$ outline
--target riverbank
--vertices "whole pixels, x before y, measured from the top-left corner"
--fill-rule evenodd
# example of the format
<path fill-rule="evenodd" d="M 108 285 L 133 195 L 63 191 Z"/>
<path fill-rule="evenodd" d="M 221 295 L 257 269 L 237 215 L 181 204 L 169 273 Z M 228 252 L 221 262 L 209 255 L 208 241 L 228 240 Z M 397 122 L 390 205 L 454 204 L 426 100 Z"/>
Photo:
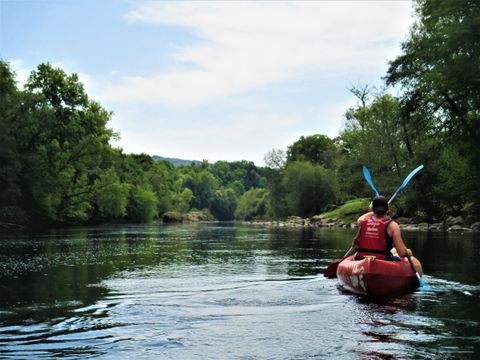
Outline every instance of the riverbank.
<path fill-rule="evenodd" d="M 199 210 L 193 209 L 188 212 L 184 213 L 172 211 L 167 212 L 161 216 L 162 217 L 156 221 L 162 223 L 177 223 L 200 222 L 213 222 L 218 220 L 212 215 L 208 209 Z"/>
<path fill-rule="evenodd" d="M 448 217 L 444 222 L 427 222 L 422 219 L 399 217 L 394 219 L 400 226 L 401 230 L 412 231 L 420 231 L 465 232 L 480 232 L 480 222 L 474 222 L 468 225 L 463 218 L 459 217 Z M 257 225 L 277 227 L 287 227 L 292 228 L 296 227 L 317 228 L 346 228 L 357 229 L 357 222 L 346 221 L 334 218 L 329 218 L 324 215 L 316 215 L 310 218 L 303 218 L 295 216 L 291 216 L 284 220 L 263 220 L 243 221 L 242 224 L 251 225 Z"/>

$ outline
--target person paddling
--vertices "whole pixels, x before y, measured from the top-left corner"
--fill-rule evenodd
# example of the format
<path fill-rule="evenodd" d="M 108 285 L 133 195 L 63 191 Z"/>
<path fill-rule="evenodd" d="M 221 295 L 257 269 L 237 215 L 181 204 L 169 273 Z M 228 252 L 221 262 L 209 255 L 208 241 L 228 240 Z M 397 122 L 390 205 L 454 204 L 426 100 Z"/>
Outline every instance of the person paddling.
<path fill-rule="evenodd" d="M 412 256 L 411 250 L 406 247 L 403 241 L 399 225 L 388 216 L 389 212 L 388 200 L 383 196 L 376 196 L 373 200 L 371 206 L 371 211 L 359 217 L 357 221 L 360 228 L 354 241 L 353 240 L 351 251 L 356 251 L 356 260 L 360 260 L 367 256 L 374 256 L 378 259 L 387 260 L 399 261 L 401 257 L 407 257 Z M 391 252 L 394 247 L 398 256 L 393 256 Z"/>
<path fill-rule="evenodd" d="M 421 285 L 423 284 L 421 277 L 411 260 L 412 252 L 405 245 L 402 239 L 400 229 L 397 223 L 393 221 L 388 217 L 389 209 L 389 205 L 402 190 L 417 173 L 424 168 L 423 164 L 412 170 L 403 182 L 388 201 L 382 196 L 380 196 L 372 181 L 370 173 L 367 167 L 363 165 L 363 173 L 366 180 L 374 192 L 375 196 L 371 206 L 371 211 L 361 216 L 357 221 L 360 227 L 350 248 L 342 259 L 332 263 L 325 269 L 324 276 L 328 278 L 335 278 L 338 266 L 345 259 L 354 254 L 360 259 L 366 256 L 374 256 L 379 259 L 396 260 L 400 260 L 399 256 L 392 256 L 391 250 L 395 249 L 398 255 L 403 258 L 407 258 Z"/>

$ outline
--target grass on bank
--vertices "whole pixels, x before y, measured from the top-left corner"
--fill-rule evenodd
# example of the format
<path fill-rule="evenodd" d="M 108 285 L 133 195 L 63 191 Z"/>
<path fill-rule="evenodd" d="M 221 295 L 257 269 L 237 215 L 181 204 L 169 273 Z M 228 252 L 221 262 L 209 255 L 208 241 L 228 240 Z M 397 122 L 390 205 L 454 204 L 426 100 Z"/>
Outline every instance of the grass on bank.
<path fill-rule="evenodd" d="M 327 212 L 322 215 L 326 218 L 338 219 L 346 223 L 356 222 L 359 216 L 369 211 L 369 205 L 372 199 L 366 198 L 359 198 L 357 199 L 351 200 L 340 206 L 331 211 Z"/>

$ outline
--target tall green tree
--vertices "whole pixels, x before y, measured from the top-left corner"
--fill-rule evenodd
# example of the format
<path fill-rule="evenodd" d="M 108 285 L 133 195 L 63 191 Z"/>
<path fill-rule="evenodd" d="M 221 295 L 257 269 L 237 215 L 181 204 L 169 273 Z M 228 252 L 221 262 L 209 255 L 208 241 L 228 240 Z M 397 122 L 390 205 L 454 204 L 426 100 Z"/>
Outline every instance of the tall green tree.
<path fill-rule="evenodd" d="M 336 150 L 333 140 L 324 135 L 316 134 L 317 135 L 305 136 L 307 137 L 302 136 L 295 143 L 288 147 L 287 156 L 287 162 L 298 161 L 308 161 L 314 164 L 322 165 L 329 169 L 333 169 L 335 164 Z"/>
<path fill-rule="evenodd" d="M 166 161 L 161 161 L 151 162 L 147 161 L 139 164 L 141 167 L 145 167 L 144 173 L 146 182 L 150 184 L 158 199 L 158 213 L 162 214 L 172 209 L 176 200 L 180 200 L 181 197 L 176 196 L 178 191 L 181 192 L 183 189 L 176 190 L 175 181 L 178 176 L 176 169 L 172 164 Z M 182 209 L 184 206 L 185 196 L 182 199 Z"/>
<path fill-rule="evenodd" d="M 232 173 L 232 182 L 236 180 L 241 181 L 243 185 L 245 190 L 249 190 L 251 188 L 264 188 L 266 185 L 266 181 L 263 170 L 259 168 L 251 161 L 241 160 L 243 161 L 235 161 L 230 163 L 230 170 Z"/>
<path fill-rule="evenodd" d="M 333 172 L 320 165 L 314 165 L 308 162 L 298 162 L 290 162 L 286 168 L 282 181 L 283 188 L 285 189 L 285 194 L 286 204 L 289 210 L 290 214 L 304 217 L 321 213 L 326 206 L 335 203 L 335 195 L 337 188 L 335 177 Z"/>
<path fill-rule="evenodd" d="M 237 204 L 238 199 L 236 194 L 234 190 L 230 188 L 221 188 L 216 191 L 215 195 L 212 201 L 211 208 L 212 215 L 219 220 L 234 220 L 234 214 Z"/>
<path fill-rule="evenodd" d="M 102 153 L 112 150 L 108 141 L 115 135 L 106 125 L 110 118 L 110 113 L 104 109 L 96 102 L 89 99 L 76 74 L 68 75 L 60 69 L 55 68 L 48 64 L 40 64 L 36 70 L 32 72 L 26 85 L 26 113 L 18 129 L 20 135 L 19 144 L 19 152 L 25 157 L 24 162 L 27 166 L 23 170 L 23 179 L 31 179 L 23 191 L 35 205 L 53 221 L 65 221 L 86 220 L 91 207 L 90 198 L 95 192 L 96 179 L 104 172 L 102 165 Z"/>
<path fill-rule="evenodd" d="M 22 94 L 17 88 L 15 79 L 15 75 L 6 62 L 0 60 L 0 221 L 11 222 L 23 222 L 27 221 L 26 214 L 24 210 L 19 206 L 19 202 L 22 196 L 22 190 L 20 186 L 22 165 L 18 153 L 17 143 L 15 137 L 14 127 L 19 120 L 19 108 L 22 101 Z"/>
<path fill-rule="evenodd" d="M 415 5 L 417 19 L 408 38 L 402 45 L 402 54 L 391 62 L 386 78 L 388 84 L 401 86 L 403 91 L 402 98 L 403 119 L 406 127 L 410 129 L 410 134 L 421 130 L 435 140 L 429 143 L 431 147 L 424 153 L 426 161 L 437 161 L 436 156 L 441 152 L 444 143 L 448 143 L 456 148 L 460 156 L 468 161 L 472 176 L 467 192 L 458 202 L 472 201 L 480 205 L 480 149 L 478 145 L 480 137 L 480 78 L 479 74 L 480 64 L 480 2 L 476 0 L 416 0 Z"/>
<path fill-rule="evenodd" d="M 127 213 L 128 195 L 129 195 L 130 185 L 120 182 L 118 177 L 113 168 L 110 168 L 97 179 L 96 189 L 96 193 L 93 201 L 97 208 L 99 213 L 98 220 L 106 219 L 115 219 L 124 217 Z"/>
<path fill-rule="evenodd" d="M 187 177 L 184 185 L 192 191 L 193 195 L 192 203 L 192 207 L 199 209 L 210 208 L 215 196 L 216 192 L 219 188 L 219 184 L 217 180 L 212 173 L 205 169 L 199 172 L 196 172 Z"/>
<path fill-rule="evenodd" d="M 128 207 L 129 216 L 133 220 L 139 222 L 149 222 L 153 220 L 158 214 L 158 199 L 155 193 L 147 186 L 134 186 L 131 191 Z"/>
<path fill-rule="evenodd" d="M 388 94 L 380 93 L 370 103 L 364 99 L 355 107 L 350 108 L 345 115 L 345 127 L 337 141 L 337 146 L 342 156 L 338 163 L 337 172 L 338 179 L 342 179 L 341 186 L 342 195 L 345 196 L 350 191 L 356 196 L 371 196 L 371 191 L 362 179 L 362 165 L 367 166 L 375 177 L 375 182 L 379 190 L 383 194 L 393 193 L 409 170 L 410 160 L 405 146 L 403 129 L 400 124 L 400 103 L 398 99 Z"/>
<path fill-rule="evenodd" d="M 235 211 L 235 218 L 239 220 L 254 220 L 263 219 L 267 216 L 268 212 L 269 203 L 268 192 L 269 191 L 265 189 L 253 188 L 243 194 L 239 200 L 238 205 Z"/>

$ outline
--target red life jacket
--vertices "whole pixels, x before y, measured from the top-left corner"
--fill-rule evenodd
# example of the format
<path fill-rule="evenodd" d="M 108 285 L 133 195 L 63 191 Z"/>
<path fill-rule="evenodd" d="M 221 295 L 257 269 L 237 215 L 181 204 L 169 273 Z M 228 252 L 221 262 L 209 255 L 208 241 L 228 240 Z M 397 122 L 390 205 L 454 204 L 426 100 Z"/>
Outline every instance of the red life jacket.
<path fill-rule="evenodd" d="M 393 220 L 389 218 L 376 219 L 373 217 L 365 220 L 360 223 L 360 236 L 358 242 L 357 258 L 361 259 L 366 256 L 374 256 L 379 259 L 389 259 L 391 255 L 390 251 L 392 248 L 392 241 L 390 237 L 387 233 L 387 226 Z"/>

